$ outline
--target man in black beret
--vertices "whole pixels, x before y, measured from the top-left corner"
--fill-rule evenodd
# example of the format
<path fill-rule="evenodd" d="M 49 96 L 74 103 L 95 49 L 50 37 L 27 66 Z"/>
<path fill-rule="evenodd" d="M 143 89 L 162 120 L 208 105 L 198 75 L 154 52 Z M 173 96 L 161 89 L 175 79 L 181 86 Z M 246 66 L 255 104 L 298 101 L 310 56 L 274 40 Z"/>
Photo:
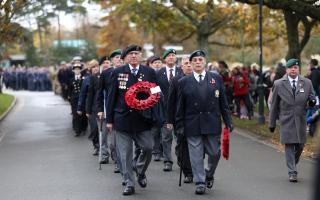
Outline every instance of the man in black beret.
<path fill-rule="evenodd" d="M 125 187 L 123 191 L 123 195 L 131 195 L 135 193 L 135 182 L 133 172 L 134 170 L 137 176 L 137 180 L 140 186 L 144 188 L 147 184 L 146 171 L 150 163 L 152 155 L 153 139 L 152 135 L 150 132 L 152 125 L 152 120 L 148 119 L 141 111 L 133 109 L 127 106 L 125 99 L 125 94 L 130 87 L 139 81 L 144 81 L 155 82 L 155 71 L 149 67 L 144 66 L 140 64 L 141 58 L 141 47 L 136 45 L 131 45 L 126 48 L 124 55 L 123 54 L 128 63 L 115 69 L 114 70 L 111 76 L 111 83 L 109 88 L 106 106 L 106 114 L 107 126 L 110 130 L 114 129 L 115 133 L 119 155 L 121 161 Z M 141 150 L 136 163 L 132 162 L 133 154 L 133 142 L 137 143 Z"/>
<path fill-rule="evenodd" d="M 221 149 L 220 144 L 222 128 L 221 123 L 222 125 L 221 117 L 226 125 L 232 132 L 233 126 L 229 108 L 222 79 L 219 75 L 205 70 L 206 62 L 205 53 L 201 50 L 197 50 L 192 53 L 189 59 L 193 68 L 193 74 L 186 76 L 179 80 L 178 85 L 178 99 L 176 119 L 176 131 L 178 135 L 182 135 L 187 138 L 188 145 L 191 164 L 194 180 L 196 183 L 196 194 L 204 194 L 206 189 L 213 187 L 214 176 L 216 168 L 220 159 Z M 208 168 L 205 170 L 204 161 L 204 151 L 208 156 Z"/>

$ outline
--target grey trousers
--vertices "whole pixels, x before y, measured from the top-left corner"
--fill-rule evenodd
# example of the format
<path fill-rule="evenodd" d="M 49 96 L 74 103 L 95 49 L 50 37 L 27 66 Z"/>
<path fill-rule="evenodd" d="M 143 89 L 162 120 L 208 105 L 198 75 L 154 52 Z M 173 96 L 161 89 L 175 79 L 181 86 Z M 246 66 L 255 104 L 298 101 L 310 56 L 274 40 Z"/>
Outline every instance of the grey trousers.
<path fill-rule="evenodd" d="M 102 138 L 100 138 L 100 121 L 97 117 L 97 121 L 99 133 L 99 139 L 98 141 L 102 140 L 102 144 L 100 148 L 98 149 L 101 151 L 102 155 L 101 159 L 103 160 L 109 158 L 110 155 L 108 149 L 108 130 L 107 130 L 105 121 L 103 119 L 102 130 Z M 99 145 L 100 147 L 100 142 L 98 143 Z"/>
<path fill-rule="evenodd" d="M 118 154 L 119 156 L 119 152 L 117 148 L 116 149 L 117 145 L 116 136 L 115 137 L 116 132 L 115 131 L 111 131 L 113 132 L 109 133 L 109 146 L 110 150 L 111 158 L 115 163 L 120 170 L 121 172 L 121 164 Z"/>
<path fill-rule="evenodd" d="M 206 177 L 211 178 L 213 178 L 219 161 L 220 160 L 221 150 L 221 137 L 220 135 L 216 136 L 210 135 L 198 135 L 200 136 L 195 136 L 187 137 L 191 165 L 194 179 L 196 183 L 196 184 L 200 185 L 205 184 L 205 181 Z M 204 154 L 205 152 L 208 156 L 208 167 L 206 170 L 204 167 Z"/>
<path fill-rule="evenodd" d="M 173 137 L 173 131 L 166 128 L 165 125 L 161 128 L 162 145 L 163 147 L 163 155 L 165 164 L 167 162 L 173 163 L 172 161 L 172 157 L 171 153 Z"/>
<path fill-rule="evenodd" d="M 161 152 L 161 127 L 158 125 L 153 125 L 152 129 L 151 130 L 154 140 L 154 144 L 152 153 L 155 154 L 161 154 L 162 150 Z"/>
<path fill-rule="evenodd" d="M 305 144 L 300 144 L 296 143 L 298 144 L 285 144 L 285 152 L 286 162 L 288 169 L 288 174 L 291 175 L 297 175 L 297 165 L 299 161 L 301 155 L 303 151 L 304 145 Z"/>
<path fill-rule="evenodd" d="M 153 139 L 152 135 L 150 131 L 146 131 L 139 133 L 131 133 L 116 131 L 117 148 L 119 152 L 119 156 L 121 164 L 122 172 L 124 180 L 127 186 L 134 186 L 135 184 L 133 171 L 133 167 L 136 167 L 137 173 L 141 174 L 145 174 L 146 171 L 150 163 L 152 156 Z M 137 143 L 137 145 L 141 148 L 141 152 L 136 161 L 135 166 L 133 166 L 133 142 Z"/>

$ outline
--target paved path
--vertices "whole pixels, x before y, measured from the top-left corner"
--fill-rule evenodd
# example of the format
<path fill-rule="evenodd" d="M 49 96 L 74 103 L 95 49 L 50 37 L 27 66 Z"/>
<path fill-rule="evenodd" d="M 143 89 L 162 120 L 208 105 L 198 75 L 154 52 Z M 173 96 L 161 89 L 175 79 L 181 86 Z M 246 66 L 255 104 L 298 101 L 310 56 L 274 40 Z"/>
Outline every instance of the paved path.
<path fill-rule="evenodd" d="M 121 199 L 162 200 L 179 199 L 183 200 L 192 199 L 239 200 L 309 200 L 311 193 L 314 163 L 303 159 L 299 167 L 299 182 L 295 184 L 288 182 L 283 153 L 255 141 L 239 135 L 235 132 L 232 136 L 231 147 L 231 161 L 221 160 L 216 173 L 215 189 L 207 192 L 203 197 L 194 195 L 194 186 L 185 184 L 178 188 L 179 168 L 175 165 L 172 173 L 166 173 L 162 171 L 162 163 L 152 162 L 147 172 L 148 184 L 147 189 L 136 188 L 136 195 L 129 197 L 121 196 L 122 189 L 119 175 L 113 173 L 113 164 L 105 165 L 101 171 L 98 170 L 97 157 L 92 156 L 92 147 L 86 136 L 78 138 L 73 137 L 71 126 L 70 106 L 59 97 L 49 92 L 38 93 L 24 92 L 13 92 L 17 99 L 17 105 L 12 111 L 0 124 L 0 200 L 86 200 Z"/>

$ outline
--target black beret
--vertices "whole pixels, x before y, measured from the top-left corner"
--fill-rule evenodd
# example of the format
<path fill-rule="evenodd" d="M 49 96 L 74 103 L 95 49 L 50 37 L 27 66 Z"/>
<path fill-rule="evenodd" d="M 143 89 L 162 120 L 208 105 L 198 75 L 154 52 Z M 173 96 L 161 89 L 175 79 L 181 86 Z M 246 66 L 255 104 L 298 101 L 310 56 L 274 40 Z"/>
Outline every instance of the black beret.
<path fill-rule="evenodd" d="M 158 60 L 160 60 L 162 59 L 158 56 L 152 56 L 152 58 L 151 56 L 149 60 L 150 62 L 151 63 L 152 63 Z"/>
<path fill-rule="evenodd" d="M 83 64 L 81 63 L 76 63 L 72 65 L 72 69 L 74 70 L 75 68 L 79 68 L 81 70 L 83 68 Z"/>
<path fill-rule="evenodd" d="M 142 51 L 142 47 L 138 45 L 132 44 L 130 45 L 124 49 L 121 55 L 121 58 L 124 59 L 129 53 L 133 51 L 137 51 L 141 52 Z"/>
<path fill-rule="evenodd" d="M 191 61 L 193 57 L 199 57 L 197 56 L 205 57 L 206 56 L 204 52 L 204 51 L 201 50 L 197 50 L 195 51 L 190 54 L 189 61 Z"/>
<path fill-rule="evenodd" d="M 99 65 L 102 65 L 104 62 L 105 61 L 110 59 L 106 56 L 104 56 L 100 58 L 99 61 Z"/>

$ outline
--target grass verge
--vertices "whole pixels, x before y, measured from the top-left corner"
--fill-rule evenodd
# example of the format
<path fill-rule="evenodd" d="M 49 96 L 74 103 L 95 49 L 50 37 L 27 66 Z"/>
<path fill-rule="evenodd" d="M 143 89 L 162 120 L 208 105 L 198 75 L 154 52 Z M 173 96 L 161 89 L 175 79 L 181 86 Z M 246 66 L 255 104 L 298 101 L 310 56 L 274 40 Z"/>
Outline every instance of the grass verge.
<path fill-rule="evenodd" d="M 10 106 L 14 99 L 14 96 L 7 94 L 0 94 L 0 115 L 1 117 L 3 113 L 5 113 Z"/>
<path fill-rule="evenodd" d="M 277 146 L 279 149 L 284 150 L 284 146 L 280 143 L 280 135 L 279 129 L 278 125 L 274 133 L 269 132 L 268 124 L 266 123 L 262 125 L 259 124 L 257 120 L 243 120 L 233 116 L 233 120 L 234 126 L 247 131 L 248 134 L 256 137 L 261 140 L 271 143 Z M 307 138 L 307 142 L 304 149 L 303 155 L 305 156 L 312 157 L 314 156 L 317 149 L 317 144 L 319 144 L 319 140 L 320 130 L 318 127 L 317 134 L 318 137 L 312 138 L 309 135 Z M 319 123 L 318 126 L 319 128 Z"/>

